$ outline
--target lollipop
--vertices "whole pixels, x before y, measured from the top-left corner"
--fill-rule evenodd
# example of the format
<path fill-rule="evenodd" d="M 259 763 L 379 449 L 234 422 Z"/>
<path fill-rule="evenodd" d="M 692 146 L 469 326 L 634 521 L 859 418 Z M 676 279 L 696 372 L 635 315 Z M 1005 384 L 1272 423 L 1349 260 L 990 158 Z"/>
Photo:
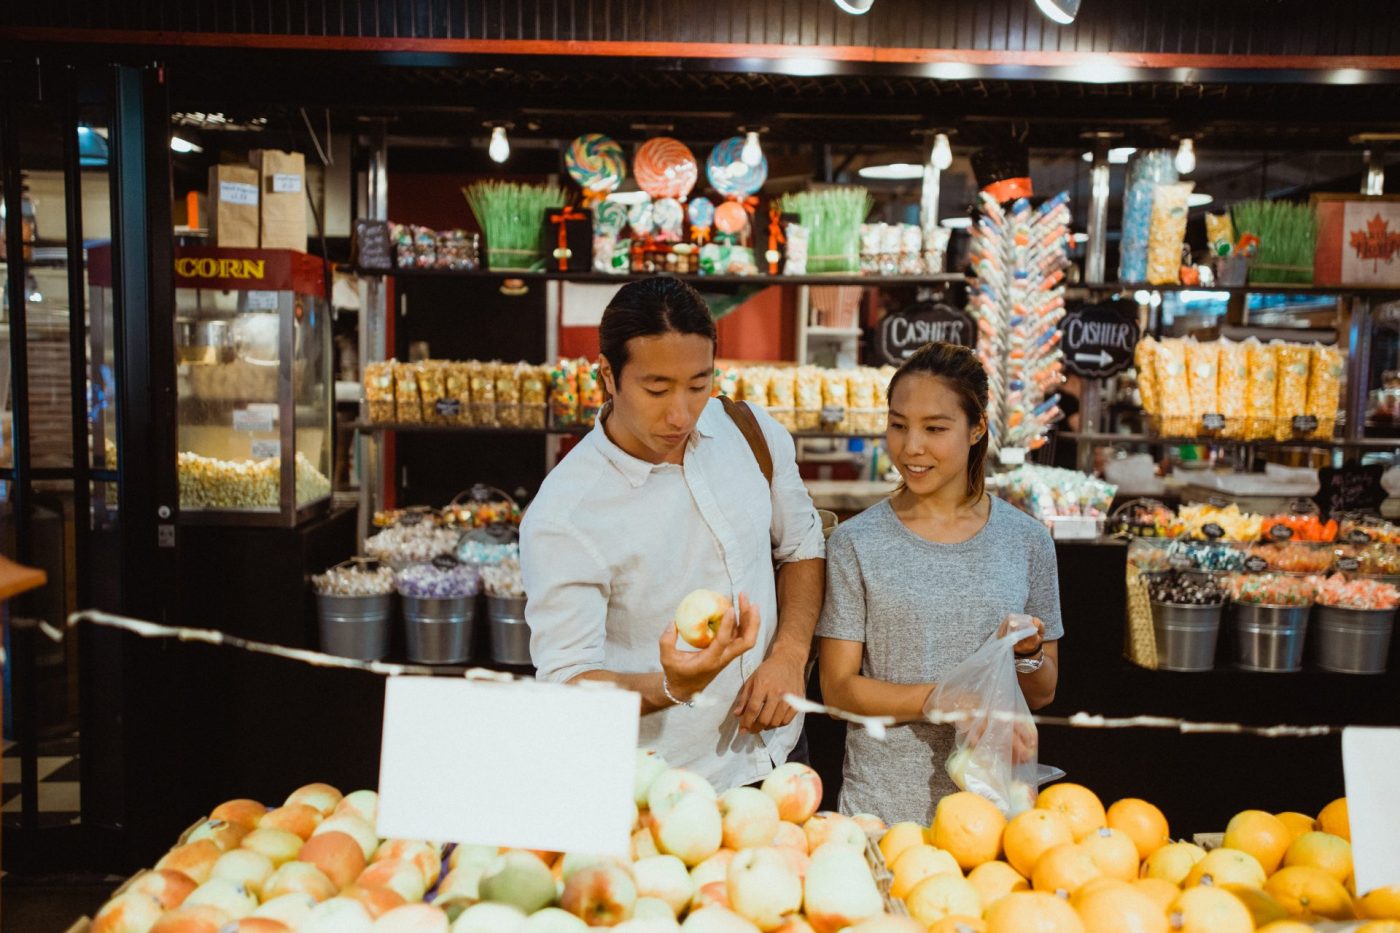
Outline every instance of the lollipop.
<path fill-rule="evenodd" d="M 734 235 L 743 231 L 748 223 L 748 215 L 743 205 L 735 201 L 727 201 L 716 208 L 714 220 L 716 228 L 723 233 Z"/>
<path fill-rule="evenodd" d="M 709 199 L 702 196 L 691 200 L 688 207 L 688 218 L 694 230 L 694 236 L 697 241 L 703 242 L 709 239 L 709 233 L 715 219 L 715 206 Z"/>
<path fill-rule="evenodd" d="M 698 166 L 692 152 L 682 143 L 669 137 L 659 137 L 647 141 L 638 150 L 634 159 L 633 170 L 639 187 L 655 199 L 671 197 L 683 200 L 692 190 L 698 179 Z"/>
<path fill-rule="evenodd" d="M 745 142 L 745 137 L 735 136 L 721 142 L 714 147 L 707 160 L 706 173 L 711 186 L 722 195 L 734 197 L 743 197 L 759 192 L 767 177 L 768 167 L 766 157 L 762 157 L 755 167 L 744 162 L 741 157 Z"/>
<path fill-rule="evenodd" d="M 654 224 L 653 206 L 652 202 L 648 201 L 632 205 L 628 211 L 628 222 L 635 236 L 644 237 L 651 235 Z"/>
<path fill-rule="evenodd" d="M 660 239 L 670 242 L 676 242 L 683 238 L 685 218 L 686 214 L 685 209 L 677 200 L 670 198 L 654 201 L 653 221 Z"/>
<path fill-rule="evenodd" d="M 627 206 L 618 201 L 604 200 L 595 206 L 594 223 L 595 233 L 601 235 L 605 234 L 615 236 L 620 233 L 627 224 L 628 218 L 628 211 Z"/>
<path fill-rule="evenodd" d="M 571 178 L 588 192 L 599 193 L 609 192 L 616 188 L 625 177 L 625 155 L 620 145 L 608 136 L 594 133 L 581 136 L 575 139 L 565 151 L 564 157 L 566 169 Z"/>

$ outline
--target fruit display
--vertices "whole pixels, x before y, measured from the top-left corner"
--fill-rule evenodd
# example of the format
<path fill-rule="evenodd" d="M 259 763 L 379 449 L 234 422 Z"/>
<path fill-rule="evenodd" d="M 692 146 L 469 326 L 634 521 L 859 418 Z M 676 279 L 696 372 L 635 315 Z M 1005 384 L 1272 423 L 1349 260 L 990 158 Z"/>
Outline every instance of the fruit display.
<path fill-rule="evenodd" d="M 817 812 L 822 793 L 820 776 L 797 762 L 781 765 L 758 787 L 738 787 L 720 794 L 700 775 L 669 767 L 656 753 L 639 749 L 633 794 L 637 809 L 630 858 L 504 849 L 490 846 L 379 838 L 375 830 L 379 797 L 366 789 L 345 796 L 325 783 L 301 787 L 274 809 L 248 799 L 221 803 L 155 866 L 128 881 L 95 915 L 89 933 L 566 933 L 607 926 L 623 933 L 753 933 L 921 933 L 926 927 L 909 919 L 876 879 L 886 875 L 871 840 L 886 830 L 878 818 Z M 971 907 L 968 890 L 960 887 L 946 896 Z M 960 872 L 959 865 L 944 860 L 940 867 Z"/>
<path fill-rule="evenodd" d="M 1308 931 L 1327 921 L 1372 920 L 1346 929 L 1379 933 L 1397 928 L 1387 921 L 1400 920 L 1400 884 L 1357 895 L 1352 874 L 1350 836 L 1345 797 L 1330 804 L 1315 818 L 1297 813 L 1240 812 L 1228 822 L 1221 845 L 1209 851 L 1191 842 L 1173 841 L 1165 815 L 1148 801 L 1123 798 L 1107 808 L 1089 788 L 1067 782 L 1045 786 L 1033 807 L 1008 821 L 992 803 L 975 794 L 960 791 L 939 801 L 931 826 L 898 822 L 883 833 L 877 846 L 893 875 L 891 895 L 903 899 L 911 916 L 926 930 L 956 933 L 1153 933 L 1227 933 Z"/>

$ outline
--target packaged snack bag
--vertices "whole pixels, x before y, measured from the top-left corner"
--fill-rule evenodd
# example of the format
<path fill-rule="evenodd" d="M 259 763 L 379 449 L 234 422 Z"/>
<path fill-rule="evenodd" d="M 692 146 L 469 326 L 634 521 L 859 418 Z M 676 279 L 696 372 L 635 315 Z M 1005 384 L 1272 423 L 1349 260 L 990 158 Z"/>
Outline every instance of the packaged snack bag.
<path fill-rule="evenodd" d="M 1190 414 L 1194 422 L 1193 433 L 1205 414 L 1220 414 L 1217 395 L 1219 375 L 1219 344 L 1215 342 L 1200 342 L 1190 339 L 1186 343 L 1187 371 L 1190 394 Z"/>
<path fill-rule="evenodd" d="M 1244 438 L 1246 431 L 1246 398 L 1248 383 L 1248 354 L 1243 344 L 1222 338 L 1219 342 L 1217 409 L 1227 419 L 1225 432 L 1227 437 Z"/>
<path fill-rule="evenodd" d="M 475 425 L 479 427 L 499 427 L 499 422 L 496 407 L 495 378 L 495 363 L 474 362 L 469 364 L 468 374 L 472 404 L 472 414 Z"/>
<path fill-rule="evenodd" d="M 508 364 L 498 364 L 493 369 L 494 388 L 496 400 L 496 409 L 497 423 L 502 427 L 520 427 L 520 397 L 516 366 Z"/>
<path fill-rule="evenodd" d="M 403 423 L 420 423 L 424 420 L 418 383 L 418 368 L 416 364 L 396 363 L 394 367 L 395 381 L 395 402 L 397 419 Z"/>
<path fill-rule="evenodd" d="M 1152 216 L 1148 247 L 1147 282 L 1158 285 L 1179 283 L 1183 244 L 1188 214 L 1188 197 L 1195 185 L 1191 181 L 1156 186 L 1153 197 Z"/>
<path fill-rule="evenodd" d="M 1276 349 L 1273 345 L 1266 345 L 1252 337 L 1243 342 L 1248 362 L 1247 387 L 1245 401 L 1247 425 L 1246 430 L 1249 439 L 1266 439 L 1273 437 L 1277 392 L 1277 369 L 1278 363 Z"/>
<path fill-rule="evenodd" d="M 1304 345 L 1278 342 L 1276 346 L 1278 365 L 1278 380 L 1275 413 L 1275 440 L 1289 440 L 1293 435 L 1292 418 L 1307 413 L 1307 399 L 1311 354 L 1310 348 Z"/>
<path fill-rule="evenodd" d="M 1135 346 L 1134 357 L 1140 398 L 1143 409 L 1148 415 L 1156 415 L 1160 413 L 1160 405 L 1156 369 L 1156 354 L 1159 343 L 1153 338 L 1149 336 L 1144 338 Z"/>
<path fill-rule="evenodd" d="M 1340 406 L 1341 385 L 1345 370 L 1345 356 L 1338 347 L 1315 345 L 1311 349 L 1311 356 L 1306 414 L 1317 418 L 1317 427 L 1311 436 L 1316 439 L 1327 440 L 1333 436 L 1335 426 L 1336 412 Z"/>

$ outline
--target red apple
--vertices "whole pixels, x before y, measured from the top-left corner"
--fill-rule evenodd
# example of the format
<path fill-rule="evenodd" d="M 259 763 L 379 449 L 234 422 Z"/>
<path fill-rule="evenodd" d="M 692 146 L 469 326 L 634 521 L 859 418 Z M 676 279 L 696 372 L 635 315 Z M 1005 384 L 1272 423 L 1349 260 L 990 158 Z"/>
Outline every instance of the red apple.
<path fill-rule="evenodd" d="M 206 838 L 215 843 L 222 852 L 226 852 L 236 848 L 241 840 L 250 830 L 241 824 L 219 819 L 208 819 L 192 830 L 185 842 L 195 842 Z"/>
<path fill-rule="evenodd" d="M 697 792 L 683 795 L 665 811 L 657 814 L 655 833 L 658 848 L 664 853 L 677 856 L 689 866 L 696 866 L 719 850 L 723 841 L 721 816 L 715 801 Z"/>
<path fill-rule="evenodd" d="M 333 815 L 347 814 L 357 816 L 373 827 L 377 823 L 378 795 L 376 791 L 370 790 L 359 790 L 346 795 L 336 806 Z"/>
<path fill-rule="evenodd" d="M 365 906 L 372 918 L 377 918 L 388 912 L 406 903 L 403 897 L 391 889 L 379 887 L 364 887 L 357 884 L 352 884 L 343 890 L 339 896 L 353 899 Z"/>
<path fill-rule="evenodd" d="M 298 860 L 315 866 L 340 890 L 359 878 L 367 865 L 360 846 L 352 837 L 340 832 L 329 832 L 310 839 L 302 847 L 298 855 Z"/>
<path fill-rule="evenodd" d="M 816 814 L 805 822 L 803 828 L 808 841 L 808 852 L 815 852 L 823 845 L 829 842 L 835 842 L 864 850 L 867 844 L 867 837 L 864 830 L 850 817 L 835 812 L 825 812 Z"/>
<path fill-rule="evenodd" d="M 724 847 L 736 850 L 769 845 L 773 840 L 780 823 L 777 806 L 773 799 L 759 789 L 750 787 L 737 787 L 725 792 L 718 800 L 722 821 Z"/>
<path fill-rule="evenodd" d="M 183 905 L 173 911 L 167 913 L 150 929 L 150 933 L 220 933 L 223 927 L 233 919 L 215 907 L 204 905 Z"/>
<path fill-rule="evenodd" d="M 215 864 L 211 874 L 211 879 L 222 879 L 242 886 L 256 897 L 261 898 L 264 885 L 275 871 L 275 867 L 267 857 L 250 849 L 239 848 L 223 854 Z"/>
<path fill-rule="evenodd" d="M 801 909 L 803 897 L 803 884 L 786 856 L 777 848 L 755 848 L 740 851 L 730 863 L 727 879 L 727 888 L 731 908 L 767 933 L 781 928 L 785 916 Z"/>
<path fill-rule="evenodd" d="M 757 927 L 736 913 L 722 906 L 710 906 L 690 914 L 687 918 L 683 928 L 684 933 L 755 933 Z"/>
<path fill-rule="evenodd" d="M 822 799 L 822 785 L 820 777 L 815 770 L 806 765 L 789 761 L 775 769 L 763 782 L 761 789 L 777 803 L 781 820 L 804 824 L 816 811 Z"/>
<path fill-rule="evenodd" d="M 373 925 L 372 933 L 448 933 L 449 925 L 448 916 L 439 908 L 430 904 L 416 903 L 398 907 L 381 916 Z"/>
<path fill-rule="evenodd" d="M 163 912 L 160 902 L 150 895 L 129 890 L 109 901 L 99 910 L 92 923 L 91 933 L 147 933 L 160 918 Z"/>
<path fill-rule="evenodd" d="M 256 828 L 258 820 L 269 809 L 258 801 L 246 799 L 234 799 L 222 803 L 211 812 L 210 819 L 217 819 L 243 826 L 246 830 L 251 831 Z"/>
<path fill-rule="evenodd" d="M 702 649 L 712 643 L 724 616 L 733 606 L 727 597 L 710 590 L 698 589 L 684 597 L 675 612 L 675 624 L 680 637 L 690 645 Z"/>
<path fill-rule="evenodd" d="M 436 844 L 422 841 L 400 840 L 388 840 L 381 844 L 374 856 L 373 862 L 390 861 L 406 861 L 418 868 L 423 877 L 426 888 L 430 889 L 438 880 L 441 875 L 443 866 L 440 849 Z"/>
<path fill-rule="evenodd" d="M 658 898 L 670 907 L 673 916 L 679 916 L 688 906 L 695 892 L 694 884 L 685 863 L 675 856 L 663 855 L 637 861 L 632 867 L 638 896 Z"/>
<path fill-rule="evenodd" d="M 574 874 L 565 885 L 559 904 L 563 909 L 585 921 L 590 926 L 613 926 L 629 918 L 637 898 L 637 887 L 628 873 L 617 865 L 604 863 L 585 868 Z"/>
<path fill-rule="evenodd" d="M 223 852 L 212 840 L 203 839 L 176 847 L 169 852 L 157 863 L 156 868 L 177 871 L 187 876 L 197 884 L 201 884 L 209 880 L 213 866 Z"/>
<path fill-rule="evenodd" d="M 264 885 L 263 890 L 264 899 L 270 899 L 291 893 L 305 893 L 319 902 L 330 899 L 337 893 L 335 885 L 315 866 L 302 862 L 293 861 L 285 863 L 277 869 Z"/>
<path fill-rule="evenodd" d="M 285 830 L 269 828 L 260 828 L 251 832 L 242 839 L 240 846 L 264 855 L 277 867 L 296 858 L 304 842 L 299 836 Z"/>
<path fill-rule="evenodd" d="M 322 783 L 312 783 L 299 788 L 290 794 L 284 803 L 287 805 L 304 803 L 313 807 L 319 811 L 323 817 L 330 815 L 343 798 L 341 792 L 333 786 Z"/>
<path fill-rule="evenodd" d="M 198 885 L 186 875 L 177 871 L 165 869 L 142 872 L 133 882 L 126 892 L 147 895 L 156 899 L 163 910 L 171 910 L 181 905 L 188 896 Z M 217 860 L 213 869 L 217 873 Z"/>
<path fill-rule="evenodd" d="M 411 862 L 397 860 L 378 862 L 368 867 L 355 881 L 361 887 L 374 887 L 387 888 L 396 892 L 408 903 L 414 903 L 422 900 L 427 889 L 420 870 Z"/>
<path fill-rule="evenodd" d="M 268 812 L 259 821 L 259 828 L 271 828 L 284 830 L 293 833 L 303 840 L 309 839 L 323 818 L 319 810 L 309 804 L 299 803 L 285 805 Z"/>
<path fill-rule="evenodd" d="M 884 904 L 862 851 L 841 844 L 829 844 L 812 854 L 805 885 L 804 912 L 816 933 L 833 933 L 884 913 Z"/>

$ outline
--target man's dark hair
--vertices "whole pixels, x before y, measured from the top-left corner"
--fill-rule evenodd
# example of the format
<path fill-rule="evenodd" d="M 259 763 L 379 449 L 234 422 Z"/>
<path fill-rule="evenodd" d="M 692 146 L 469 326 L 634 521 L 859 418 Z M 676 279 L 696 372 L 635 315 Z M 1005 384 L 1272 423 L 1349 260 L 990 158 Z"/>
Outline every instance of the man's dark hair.
<path fill-rule="evenodd" d="M 637 337 L 657 336 L 669 333 L 692 334 L 706 337 L 714 345 L 717 341 L 715 323 L 704 300 L 696 290 L 673 276 L 658 276 L 632 282 L 620 288 L 605 310 L 599 327 L 600 351 L 610 364 L 614 380 L 620 380 L 623 369 L 629 360 L 628 341 Z"/>

